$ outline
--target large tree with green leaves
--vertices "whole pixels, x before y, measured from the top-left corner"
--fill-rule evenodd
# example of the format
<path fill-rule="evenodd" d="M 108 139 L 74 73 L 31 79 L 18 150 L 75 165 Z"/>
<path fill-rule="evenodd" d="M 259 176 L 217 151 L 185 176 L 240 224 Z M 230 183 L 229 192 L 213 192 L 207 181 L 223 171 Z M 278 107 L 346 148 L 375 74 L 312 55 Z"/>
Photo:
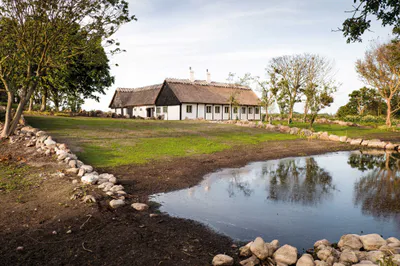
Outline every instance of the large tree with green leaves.
<path fill-rule="evenodd" d="M 287 55 L 285 56 L 277 57 L 272 59 L 267 69 L 268 73 L 272 76 L 273 75 L 276 80 L 274 90 L 278 91 L 277 94 L 278 105 L 287 106 L 288 110 L 288 123 L 291 123 L 293 116 L 293 112 L 295 103 L 300 102 L 302 94 L 302 88 L 304 88 L 306 81 L 306 69 L 308 61 L 308 55 Z"/>
<path fill-rule="evenodd" d="M 62 68 L 74 57 L 92 49 L 101 41 L 108 44 L 118 44 L 111 37 L 121 25 L 136 18 L 129 15 L 128 4 L 125 0 L 2 0 L 0 4 L 0 79 L 7 93 L 8 101 L 5 122 L 1 137 L 7 137 L 14 132 L 26 104 L 37 89 L 39 85 L 52 70 Z M 11 104 L 15 95 L 19 96 L 19 102 L 15 115 L 11 117 Z M 119 48 L 111 51 L 116 52 Z"/>
<path fill-rule="evenodd" d="M 386 125 L 391 127 L 391 119 L 393 114 L 400 110 L 400 103 L 399 99 L 400 93 L 400 41 L 392 41 L 392 42 L 380 44 L 376 43 L 365 54 L 364 59 L 356 61 L 356 69 L 361 79 L 367 84 L 376 90 L 379 95 L 383 98 L 387 106 L 386 119 Z"/>
<path fill-rule="evenodd" d="M 389 26 L 393 28 L 392 33 L 398 36 L 400 33 L 400 5 L 398 0 L 353 0 L 354 4 L 353 9 L 347 12 L 352 14 L 352 16 L 344 21 L 341 28 L 339 29 L 347 39 L 348 43 L 362 40 L 361 36 L 368 30 L 371 28 L 371 17 L 372 17 L 381 22 L 383 26 Z"/>

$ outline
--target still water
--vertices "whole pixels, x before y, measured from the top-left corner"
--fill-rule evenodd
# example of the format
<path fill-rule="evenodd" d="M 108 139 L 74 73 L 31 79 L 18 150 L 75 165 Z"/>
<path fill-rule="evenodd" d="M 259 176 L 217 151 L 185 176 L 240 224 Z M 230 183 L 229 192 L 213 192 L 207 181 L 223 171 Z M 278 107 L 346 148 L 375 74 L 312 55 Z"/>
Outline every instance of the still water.
<path fill-rule="evenodd" d="M 326 238 L 332 242 L 337 242 L 342 235 L 348 233 L 364 234 L 369 233 L 377 233 L 386 237 L 400 235 L 400 156 L 397 152 L 392 154 L 376 151 L 340 152 L 308 157 L 298 157 L 251 163 L 242 168 L 226 169 L 207 175 L 199 185 L 191 188 L 173 192 L 153 195 L 152 200 L 162 204 L 160 210 L 173 216 L 192 219 L 206 224 L 215 230 L 238 240 L 247 241 L 261 235 L 267 242 L 277 238 L 281 244 L 289 244 L 296 246 L 299 250 L 311 248 L 316 240 Z"/>

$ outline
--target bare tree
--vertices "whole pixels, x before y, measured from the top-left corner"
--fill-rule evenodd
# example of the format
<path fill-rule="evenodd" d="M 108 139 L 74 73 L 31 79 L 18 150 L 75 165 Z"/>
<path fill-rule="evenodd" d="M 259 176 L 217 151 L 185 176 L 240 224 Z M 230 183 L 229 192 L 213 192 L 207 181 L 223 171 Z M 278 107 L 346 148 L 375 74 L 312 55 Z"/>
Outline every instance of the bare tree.
<path fill-rule="evenodd" d="M 266 113 L 264 121 L 268 121 L 269 116 L 269 112 L 268 110 L 270 106 L 274 103 L 275 99 L 275 87 L 274 85 L 275 79 L 271 79 L 269 82 L 265 80 L 263 80 L 258 76 L 256 76 L 252 78 L 257 87 L 257 88 L 261 93 L 261 103 L 264 108 Z"/>
<path fill-rule="evenodd" d="M 356 63 L 356 69 L 362 80 L 369 85 L 376 89 L 381 97 L 385 100 L 387 107 L 386 125 L 391 127 L 391 118 L 393 114 L 400 109 L 400 101 L 397 101 L 396 106 L 392 106 L 394 101 L 400 94 L 400 41 L 394 41 L 388 43 L 380 44 L 376 43 L 366 52 L 363 60 L 358 60 Z"/>

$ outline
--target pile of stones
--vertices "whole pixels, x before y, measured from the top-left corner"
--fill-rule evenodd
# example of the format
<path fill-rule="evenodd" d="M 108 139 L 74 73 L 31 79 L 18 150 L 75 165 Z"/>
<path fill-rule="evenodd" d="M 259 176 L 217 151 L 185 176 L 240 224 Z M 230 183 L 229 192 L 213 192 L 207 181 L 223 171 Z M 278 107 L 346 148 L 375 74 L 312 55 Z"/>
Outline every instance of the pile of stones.
<path fill-rule="evenodd" d="M 348 234 L 342 236 L 337 244 L 333 245 L 326 239 L 315 242 L 314 249 L 308 250 L 308 253 L 299 256 L 295 247 L 289 245 L 279 246 L 279 240 L 274 240 L 269 243 L 264 241 L 260 236 L 253 241 L 244 246 L 239 249 L 239 257 L 243 259 L 239 263 L 244 266 L 268 265 L 289 266 L 287 265 L 306 266 L 348 266 L 352 265 L 359 266 L 388 265 L 400 265 L 400 240 L 394 237 L 391 237 L 385 240 L 379 234 L 370 234 L 364 235 Z M 219 254 L 213 258 L 212 265 L 217 266 L 230 265 L 234 265 L 234 258 L 223 254 Z"/>
<path fill-rule="evenodd" d="M 13 144 L 19 141 L 26 142 L 26 147 L 35 147 L 37 152 L 46 156 L 55 156 L 59 162 L 65 165 L 65 172 L 71 175 L 74 175 L 78 178 L 71 181 L 75 184 L 80 183 L 87 185 L 95 185 L 107 195 L 113 199 L 108 204 L 113 208 L 117 208 L 125 205 L 125 198 L 127 194 L 124 190 L 123 186 L 118 184 L 117 179 L 113 174 L 103 173 L 101 174 L 97 173 L 91 165 L 87 165 L 80 161 L 76 155 L 72 153 L 66 144 L 56 142 L 45 132 L 30 126 L 19 126 L 14 135 L 9 138 L 9 142 Z M 146 210 L 148 206 L 142 203 L 133 203 L 132 207 L 137 210 Z M 94 198 L 88 198 L 87 201 L 95 201 Z"/>

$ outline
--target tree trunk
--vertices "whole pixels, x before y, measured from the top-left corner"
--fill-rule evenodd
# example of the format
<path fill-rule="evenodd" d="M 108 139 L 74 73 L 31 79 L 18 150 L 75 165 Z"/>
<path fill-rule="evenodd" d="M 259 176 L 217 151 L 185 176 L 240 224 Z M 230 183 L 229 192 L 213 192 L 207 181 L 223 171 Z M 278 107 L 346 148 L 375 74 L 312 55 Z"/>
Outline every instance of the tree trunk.
<path fill-rule="evenodd" d="M 56 113 L 57 112 L 59 111 L 59 100 L 57 96 L 54 97 L 54 104 Z"/>
<path fill-rule="evenodd" d="M 315 113 L 315 115 L 313 114 L 311 115 L 310 124 L 310 128 L 312 128 L 315 120 L 317 116 Z"/>
<path fill-rule="evenodd" d="M 28 110 L 30 113 L 33 109 L 33 99 L 34 101 L 33 97 L 34 98 L 32 95 L 29 102 L 29 106 Z"/>
<path fill-rule="evenodd" d="M 291 105 L 290 108 L 288 116 L 288 124 L 291 124 L 292 123 L 293 111 L 293 105 Z"/>
<path fill-rule="evenodd" d="M 303 122 L 305 122 L 303 123 L 307 122 L 308 108 L 308 101 L 306 101 L 304 108 Z"/>
<path fill-rule="evenodd" d="M 8 99 L 7 103 L 5 119 L 5 123 L 0 138 L 5 138 L 9 137 L 10 133 L 9 130 L 11 122 L 12 105 L 14 96 L 13 92 L 9 91 L 7 91 Z"/>
<path fill-rule="evenodd" d="M 47 99 L 47 88 L 44 88 L 42 96 L 42 100 L 40 110 L 42 112 L 46 111 Z"/>
<path fill-rule="evenodd" d="M 267 122 L 268 122 L 269 115 L 268 110 L 268 105 L 265 105 L 266 115 L 264 121 Z M 261 115 L 261 112 L 260 113 Z"/>
<path fill-rule="evenodd" d="M 387 108 L 386 125 L 389 127 L 391 127 L 392 124 L 391 123 L 391 98 L 387 98 L 386 100 Z"/>

